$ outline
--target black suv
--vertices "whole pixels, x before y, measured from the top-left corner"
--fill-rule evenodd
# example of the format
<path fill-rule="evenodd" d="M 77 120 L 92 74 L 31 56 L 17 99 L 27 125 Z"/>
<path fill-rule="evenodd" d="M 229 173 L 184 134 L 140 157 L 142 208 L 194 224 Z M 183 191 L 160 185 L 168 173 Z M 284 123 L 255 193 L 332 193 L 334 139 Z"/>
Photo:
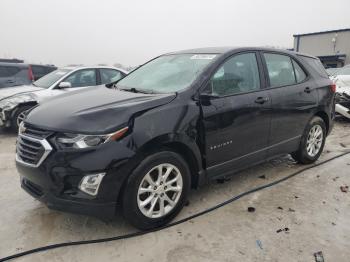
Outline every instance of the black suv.
<path fill-rule="evenodd" d="M 79 93 L 60 96 L 33 109 L 21 126 L 17 144 L 16 160 L 23 189 L 36 198 L 46 203 L 50 208 L 104 217 L 112 217 L 119 209 L 127 220 L 138 228 L 147 229 L 164 225 L 176 216 L 184 206 L 190 188 L 199 186 L 209 180 L 228 176 L 239 170 L 281 155 L 290 153 L 296 161 L 306 164 L 316 161 L 322 152 L 326 137 L 330 133 L 334 115 L 334 96 L 335 88 L 317 57 L 280 50 L 256 48 L 206 48 L 165 54 L 150 61 L 137 69 L 116 84 L 114 88 L 104 88 L 88 89 Z"/>

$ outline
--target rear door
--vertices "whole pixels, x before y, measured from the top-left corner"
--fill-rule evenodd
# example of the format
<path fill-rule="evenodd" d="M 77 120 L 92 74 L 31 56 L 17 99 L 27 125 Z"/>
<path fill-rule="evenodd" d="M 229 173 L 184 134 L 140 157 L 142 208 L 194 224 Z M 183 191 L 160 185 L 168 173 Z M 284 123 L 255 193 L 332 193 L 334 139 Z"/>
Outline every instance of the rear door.
<path fill-rule="evenodd" d="M 247 52 L 234 55 L 223 63 L 212 77 L 208 85 L 202 94 L 201 103 L 203 125 L 205 136 L 205 151 L 208 174 L 213 177 L 222 176 L 229 172 L 251 165 L 252 163 L 261 161 L 266 157 L 268 140 L 270 127 L 270 100 L 268 91 L 263 89 L 263 85 L 261 70 L 259 70 L 257 53 L 253 52 Z M 207 101 L 203 103 L 203 94 L 207 94 L 212 97 Z"/>
<path fill-rule="evenodd" d="M 272 115 L 271 122 L 271 132 L 269 144 L 270 144 L 269 156 L 293 152 L 298 148 L 301 136 L 306 125 L 313 113 L 318 101 L 317 94 L 314 83 L 310 78 L 307 72 L 303 67 L 302 64 L 292 57 L 285 54 L 277 53 L 263 52 L 262 56 L 267 74 L 268 78 L 271 101 L 271 111 Z"/>

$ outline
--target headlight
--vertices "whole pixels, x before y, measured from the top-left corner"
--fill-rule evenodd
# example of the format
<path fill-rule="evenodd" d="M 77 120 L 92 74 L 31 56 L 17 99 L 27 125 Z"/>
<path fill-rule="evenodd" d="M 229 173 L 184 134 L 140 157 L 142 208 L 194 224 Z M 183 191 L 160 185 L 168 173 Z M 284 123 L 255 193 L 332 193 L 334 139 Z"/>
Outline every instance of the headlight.
<path fill-rule="evenodd" d="M 126 134 L 129 129 L 128 127 L 125 127 L 113 133 L 104 135 L 89 135 L 75 134 L 65 133 L 61 136 L 57 138 L 58 143 L 64 146 L 64 147 L 83 148 L 95 147 L 108 141 L 116 141 L 120 139 Z"/>

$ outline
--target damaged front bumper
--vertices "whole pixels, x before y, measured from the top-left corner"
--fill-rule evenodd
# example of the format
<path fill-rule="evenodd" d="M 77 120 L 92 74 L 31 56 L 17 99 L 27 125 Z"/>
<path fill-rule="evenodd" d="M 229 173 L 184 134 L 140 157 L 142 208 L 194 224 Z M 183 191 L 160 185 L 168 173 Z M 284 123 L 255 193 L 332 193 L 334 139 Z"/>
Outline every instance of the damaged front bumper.
<path fill-rule="evenodd" d="M 10 122 L 7 116 L 7 111 L 5 111 L 0 108 L 0 127 L 8 127 L 10 126 Z"/>

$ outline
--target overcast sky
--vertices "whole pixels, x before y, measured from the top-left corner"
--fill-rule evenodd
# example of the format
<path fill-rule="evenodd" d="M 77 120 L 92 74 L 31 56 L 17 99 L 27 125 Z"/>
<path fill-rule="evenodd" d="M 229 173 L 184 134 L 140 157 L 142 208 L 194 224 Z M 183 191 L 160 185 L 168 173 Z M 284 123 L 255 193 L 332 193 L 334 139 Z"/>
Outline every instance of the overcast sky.
<path fill-rule="evenodd" d="M 138 65 L 155 56 L 165 52 L 197 47 L 216 46 L 277 46 L 289 48 L 293 46 L 293 34 L 344 28 L 350 28 L 350 0 L 321 0 L 317 1 L 297 0 L 207 0 L 124 0 L 120 1 L 114 0 L 0 0 L 0 57 L 24 59 L 29 62 L 53 63 L 60 66 L 68 64 L 96 64 L 101 63 L 112 64 L 117 62 L 127 65 Z"/>

